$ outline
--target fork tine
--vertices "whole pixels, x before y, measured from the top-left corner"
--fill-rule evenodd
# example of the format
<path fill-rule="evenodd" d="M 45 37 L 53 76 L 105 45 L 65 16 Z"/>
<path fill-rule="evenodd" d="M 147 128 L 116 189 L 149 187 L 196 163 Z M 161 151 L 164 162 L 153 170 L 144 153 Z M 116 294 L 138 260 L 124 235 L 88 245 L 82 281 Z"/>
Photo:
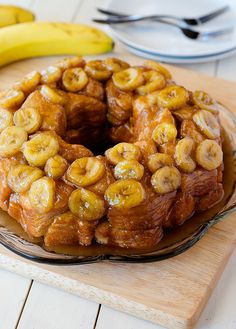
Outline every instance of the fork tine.
<path fill-rule="evenodd" d="M 105 14 L 109 16 L 124 17 L 130 16 L 128 15 L 127 15 L 119 13 L 112 11 L 106 10 L 101 8 L 97 8 L 97 11 L 103 14 Z"/>
<path fill-rule="evenodd" d="M 217 10 L 206 15 L 200 16 L 202 17 L 197 18 L 197 22 L 198 21 L 201 23 L 205 23 L 209 21 L 226 12 L 230 10 L 230 6 L 228 5 L 225 6 Z"/>
<path fill-rule="evenodd" d="M 233 26 L 232 28 L 228 28 L 220 30 L 214 31 L 205 32 L 201 32 L 199 36 L 202 38 L 215 37 L 217 37 L 223 35 L 232 33 L 234 30 Z"/>

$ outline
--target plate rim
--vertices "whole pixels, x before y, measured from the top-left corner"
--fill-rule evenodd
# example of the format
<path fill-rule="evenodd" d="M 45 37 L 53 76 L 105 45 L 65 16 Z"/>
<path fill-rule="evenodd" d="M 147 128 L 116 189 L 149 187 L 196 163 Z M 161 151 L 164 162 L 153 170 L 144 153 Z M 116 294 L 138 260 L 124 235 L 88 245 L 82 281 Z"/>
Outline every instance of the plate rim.
<path fill-rule="evenodd" d="M 165 57 L 165 58 L 161 55 L 152 54 L 148 52 L 145 52 L 133 47 L 126 45 L 125 46 L 129 51 L 137 56 L 144 57 L 146 56 L 151 59 L 164 62 L 166 63 L 181 64 L 191 64 L 204 63 L 211 62 L 222 59 L 227 58 L 236 54 L 236 46 L 233 50 L 220 55 L 213 55 L 210 57 L 194 58 L 190 59 L 188 58 L 184 59 L 180 58 L 173 58 Z"/>

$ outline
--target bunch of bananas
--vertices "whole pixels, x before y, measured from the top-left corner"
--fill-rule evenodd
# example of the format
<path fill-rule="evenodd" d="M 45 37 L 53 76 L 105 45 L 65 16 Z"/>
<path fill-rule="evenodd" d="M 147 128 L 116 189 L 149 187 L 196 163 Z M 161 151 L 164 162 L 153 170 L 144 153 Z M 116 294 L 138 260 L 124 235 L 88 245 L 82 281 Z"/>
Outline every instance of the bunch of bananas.
<path fill-rule="evenodd" d="M 79 24 L 44 22 L 34 22 L 34 16 L 30 11 L 13 6 L 0 6 L 0 37 L 0 66 L 6 65 L 15 61 L 28 58 L 41 56 L 60 55 L 74 54 L 77 55 L 88 55 L 99 54 L 111 51 L 113 47 L 113 41 L 107 34 L 96 28 Z"/>
<path fill-rule="evenodd" d="M 0 27 L 3 27 L 16 24 L 34 21 L 35 18 L 33 13 L 29 11 L 19 7 L 10 5 L 0 5 Z"/>

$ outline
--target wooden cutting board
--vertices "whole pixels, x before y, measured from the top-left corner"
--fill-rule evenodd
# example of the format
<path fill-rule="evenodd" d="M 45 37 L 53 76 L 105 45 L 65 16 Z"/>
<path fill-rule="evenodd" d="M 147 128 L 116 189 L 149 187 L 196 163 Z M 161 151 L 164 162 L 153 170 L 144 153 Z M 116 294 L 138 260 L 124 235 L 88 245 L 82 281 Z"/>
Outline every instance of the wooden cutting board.
<path fill-rule="evenodd" d="M 78 266 L 53 266 L 40 264 L 29 261 L 17 256 L 4 248 L 0 246 L 0 267 L 19 274 L 56 287 L 89 299 L 167 327 L 176 329 L 191 328 L 198 319 L 216 284 L 225 266 L 227 261 L 235 246 L 236 238 L 236 215 L 232 214 L 221 223 L 210 229 L 204 238 L 188 251 L 174 258 L 159 262 L 143 264 L 102 263 Z M 192 90 L 197 89 L 206 90 L 226 105 L 230 109 L 236 113 L 236 84 L 225 81 L 175 67 L 170 67 L 175 80 Z M 12 82 L 33 69 L 40 69 L 54 62 L 56 58 L 46 58 L 25 61 L 11 65 L 0 70 L 0 89 L 10 86 Z"/>

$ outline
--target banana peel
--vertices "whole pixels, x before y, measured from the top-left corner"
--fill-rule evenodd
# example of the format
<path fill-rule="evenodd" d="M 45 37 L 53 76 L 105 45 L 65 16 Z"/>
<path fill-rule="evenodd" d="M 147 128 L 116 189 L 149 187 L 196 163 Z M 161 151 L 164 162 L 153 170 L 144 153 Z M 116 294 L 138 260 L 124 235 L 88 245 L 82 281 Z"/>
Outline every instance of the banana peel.
<path fill-rule="evenodd" d="M 0 27 L 3 27 L 7 26 L 21 23 L 34 21 L 35 17 L 33 13 L 28 10 L 16 6 L 8 5 L 0 5 Z"/>
<path fill-rule="evenodd" d="M 114 44 L 112 39 L 104 32 L 96 28 L 90 26 L 79 24 L 44 22 L 29 22 L 1 28 L 0 31 L 0 67 L 16 61 L 28 58 L 43 56 L 58 55 L 95 55 L 110 52 L 113 48 Z"/>

